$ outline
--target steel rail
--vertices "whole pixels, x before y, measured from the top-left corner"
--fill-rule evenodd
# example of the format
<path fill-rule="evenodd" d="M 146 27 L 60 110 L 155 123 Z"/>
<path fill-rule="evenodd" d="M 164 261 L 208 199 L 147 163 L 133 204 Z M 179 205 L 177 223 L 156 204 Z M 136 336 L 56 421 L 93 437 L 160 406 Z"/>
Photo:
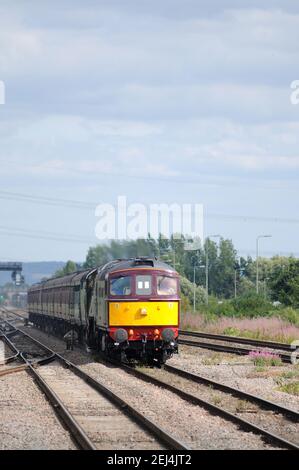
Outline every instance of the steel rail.
<path fill-rule="evenodd" d="M 80 449 L 87 450 L 96 450 L 96 448 L 79 424 L 73 417 L 60 399 L 37 371 L 36 367 L 43 364 L 48 363 L 56 359 L 56 353 L 48 348 L 37 340 L 29 335 L 15 328 L 16 331 L 21 333 L 37 344 L 43 349 L 49 353 L 49 357 L 33 361 L 29 361 L 25 356 L 23 352 L 19 351 L 19 356 L 23 362 L 23 368 L 30 373 L 37 384 L 49 401 L 56 413 L 64 423 L 68 430 Z M 17 349 L 16 348 L 8 337 L 7 341 L 11 346 L 12 348 Z M 10 368 L 11 373 L 14 371 Z"/>
<path fill-rule="evenodd" d="M 248 355 L 252 349 L 248 348 L 244 348 L 240 346 L 232 346 L 219 344 L 208 342 L 186 340 L 179 338 L 178 343 L 182 345 L 191 346 L 222 352 L 225 352 L 233 354 L 242 355 Z M 292 362 L 292 358 L 291 354 L 280 353 L 276 352 L 275 354 L 278 355 L 283 362 L 290 363 Z"/>
<path fill-rule="evenodd" d="M 157 425 L 151 420 L 138 411 L 121 398 L 110 389 L 92 377 L 74 364 L 57 354 L 57 357 L 60 359 L 72 370 L 80 377 L 90 385 L 97 391 L 104 395 L 113 403 L 130 416 L 144 428 L 146 429 L 157 438 L 172 449 L 183 450 L 189 450 L 188 446 L 173 437 L 161 427 Z"/>
<path fill-rule="evenodd" d="M 22 364 L 22 365 L 9 368 L 2 370 L 0 370 L 0 377 L 14 373 L 15 373 L 26 370 L 27 366 L 28 368 L 27 364 Z"/>
<path fill-rule="evenodd" d="M 17 360 L 19 356 L 19 352 L 8 340 L 7 342 L 7 337 L 2 333 L 0 335 L 0 340 L 1 340 L 5 343 L 13 350 L 15 354 L 6 358 L 5 358 L 0 361 L 0 365 L 4 365 Z M 2 331 L 1 328 L 0 326 L 0 330 Z"/>
<path fill-rule="evenodd" d="M 5 332 L 2 329 L 2 334 L 5 338 L 6 343 L 8 344 L 11 349 L 15 351 L 20 359 L 26 362 L 34 362 L 35 364 L 39 364 L 41 365 L 55 358 L 56 353 L 48 348 L 37 340 L 36 340 L 17 328 L 6 320 L 3 321 L 12 328 L 9 332 Z M 26 336 L 32 341 L 40 347 L 40 349 L 45 350 L 49 355 L 48 357 L 39 359 L 34 359 L 30 361 L 27 358 L 23 357 L 23 352 L 18 349 L 8 336 L 8 335 L 13 336 L 17 334 L 20 334 L 26 337 Z M 1 325 L 0 328 L 1 331 Z"/>
<path fill-rule="evenodd" d="M 227 385 L 190 372 L 184 370 L 167 364 L 164 365 L 164 370 L 173 374 L 178 375 L 194 382 L 206 385 L 235 396 L 257 404 L 262 407 L 266 409 L 280 413 L 289 417 L 294 421 L 299 422 L 299 412 L 281 405 L 272 401 L 267 400 L 259 396 L 248 393 L 236 388 Z"/>
<path fill-rule="evenodd" d="M 185 392 L 175 387 L 149 375 L 125 365 L 121 364 L 121 367 L 127 372 L 145 380 L 168 389 L 188 401 L 202 406 L 212 412 L 215 412 L 246 429 L 248 429 L 258 434 L 261 434 L 273 441 L 288 448 L 299 450 L 297 445 L 282 438 L 252 423 L 206 401 Z M 277 411 L 288 416 L 297 421 L 298 419 L 298 412 L 281 406 L 272 402 L 225 385 L 193 374 L 190 374 L 180 369 L 165 365 L 164 368 L 170 372 L 177 374 L 194 381 L 211 385 L 217 388 L 256 403 L 265 408 Z M 73 369 L 79 375 L 97 388 L 100 383 L 88 375 L 76 366 L 61 356 L 57 354 L 57 357 L 65 363 L 68 367 Z M 233 349 L 235 353 L 242 354 L 248 354 L 249 348 L 237 348 L 239 352 L 236 352 L 236 348 L 232 348 L 228 346 L 224 348 L 226 352 L 228 348 Z M 119 361 L 109 360 L 113 364 L 120 366 Z M 113 397 L 114 393 L 109 390 L 107 397 Z M 197 346 L 199 342 L 197 342 L 191 344 Z M 203 343 L 206 348 L 208 343 Z M 289 361 L 289 356 L 286 356 Z M 213 345 L 217 347 L 219 345 Z"/>
<path fill-rule="evenodd" d="M 54 409 L 59 415 L 77 444 L 83 450 L 96 450 L 96 447 L 93 443 L 89 438 L 83 429 L 77 421 L 72 415 L 62 401 L 49 385 L 38 372 L 35 367 L 36 367 L 35 363 L 34 366 L 24 358 L 28 366 L 29 373 L 32 375 L 35 381 L 46 396 Z M 53 356 L 53 360 L 57 359 Z"/>
<path fill-rule="evenodd" d="M 289 449 L 299 450 L 299 446 L 298 445 L 283 438 L 240 417 L 203 399 L 189 393 L 175 386 L 165 382 L 142 371 L 136 369 L 128 365 L 118 363 L 119 366 L 128 373 L 149 383 L 156 385 L 172 392 L 184 400 L 196 405 L 202 407 L 211 413 L 222 417 L 227 420 L 236 424 L 245 430 L 253 432 L 262 436 L 279 445 Z M 109 362 L 115 364 L 118 362 L 109 359 Z"/>
<path fill-rule="evenodd" d="M 191 336 L 195 337 L 211 339 L 235 343 L 252 345 L 259 347 L 266 347 L 272 349 L 285 350 L 291 352 L 295 350 L 299 347 L 298 345 L 292 345 L 284 343 L 249 338 L 233 336 L 216 334 L 202 332 L 198 332 L 185 330 L 179 330 L 179 334 L 186 336 Z"/>
<path fill-rule="evenodd" d="M 5 311 L 5 313 L 11 314 L 10 313 L 20 318 L 21 319 L 25 319 L 27 318 L 22 315 L 18 313 L 14 310 L 8 309 L 7 307 L 3 306 L 1 306 L 1 309 Z M 24 311 L 25 313 L 25 310 Z"/>
<path fill-rule="evenodd" d="M 102 383 L 95 379 L 71 362 L 59 354 L 53 351 L 24 331 L 14 328 L 34 342 L 53 354 L 53 360 L 59 360 L 64 366 L 73 371 L 76 375 L 82 379 L 95 390 L 99 393 L 104 396 L 124 413 L 136 422 L 141 427 L 152 434 L 158 441 L 165 445 L 170 449 L 183 450 L 189 450 L 189 447 L 182 442 L 176 439 L 166 431 L 133 407 L 107 387 Z M 29 364 L 29 369 L 36 379 L 38 383 L 50 400 L 56 407 L 57 411 L 62 413 L 63 419 L 69 428 L 69 425 L 77 427 L 76 432 L 78 432 L 79 424 L 75 426 L 76 421 L 72 417 L 68 411 L 60 400 L 45 382 L 35 369 L 34 364 L 32 364 L 22 356 Z M 72 434 L 77 440 L 77 435 Z"/>

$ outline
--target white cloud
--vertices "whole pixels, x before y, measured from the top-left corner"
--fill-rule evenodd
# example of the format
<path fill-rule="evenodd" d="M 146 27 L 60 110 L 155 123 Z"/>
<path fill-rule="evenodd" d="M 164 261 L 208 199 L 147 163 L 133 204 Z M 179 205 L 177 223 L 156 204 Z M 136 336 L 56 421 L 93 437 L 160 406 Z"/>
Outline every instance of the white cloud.
<path fill-rule="evenodd" d="M 5 103 L 5 85 L 3 81 L 1 79 L 0 82 L 0 105 L 6 104 Z"/>
<path fill-rule="evenodd" d="M 0 109 L 5 120 L 0 122 L 1 147 L 0 158 L 10 163 L 0 169 L 2 174 L 43 174 L 53 178 L 56 173 L 67 176 L 69 169 L 84 174 L 104 171 L 179 177 L 188 177 L 194 173 L 209 172 L 223 177 L 231 171 L 255 173 L 265 171 L 286 173 L 298 168 L 298 137 L 299 107 L 290 105 L 289 88 L 297 58 L 297 46 L 299 38 L 299 14 L 291 12 L 290 7 L 259 9 L 259 2 L 249 2 L 246 8 L 239 8 L 239 2 L 227 1 L 226 7 L 219 3 L 214 8 L 206 7 L 199 8 L 197 2 L 190 2 L 183 8 L 176 1 L 176 9 L 168 15 L 165 7 L 157 3 L 149 9 L 143 4 L 128 12 L 119 1 L 82 3 L 74 1 L 72 10 L 62 1 L 60 14 L 53 13 L 47 1 L 41 8 L 38 2 L 30 2 L 36 9 L 11 7 L 9 3 L 1 7 L 0 14 L 2 51 L 0 63 L 9 92 L 11 106 Z"/>
<path fill-rule="evenodd" d="M 1 141 L 0 158 L 5 164 L 0 167 L 1 174 L 43 175 L 49 177 L 67 177 L 72 173 L 93 175 L 102 174 L 147 175 L 151 176 L 185 178 L 196 176 L 208 171 L 224 176 L 231 171 L 259 172 L 265 170 L 271 172 L 279 172 L 287 177 L 288 171 L 297 170 L 299 165 L 298 148 L 299 123 L 289 122 L 279 122 L 272 124 L 246 124 L 236 123 L 232 120 L 211 118 L 198 120 L 157 121 L 153 124 L 138 122 L 89 119 L 78 116 L 58 116 L 54 115 L 28 122 L 20 121 L 16 127 L 6 125 L 0 126 Z"/>

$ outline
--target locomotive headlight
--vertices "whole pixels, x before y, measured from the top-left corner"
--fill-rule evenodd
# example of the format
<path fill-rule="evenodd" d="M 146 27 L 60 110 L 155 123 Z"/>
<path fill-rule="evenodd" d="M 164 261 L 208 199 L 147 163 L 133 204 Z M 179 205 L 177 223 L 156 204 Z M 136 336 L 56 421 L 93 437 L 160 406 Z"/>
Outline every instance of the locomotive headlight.
<path fill-rule="evenodd" d="M 126 330 L 121 328 L 120 328 L 115 331 L 114 338 L 116 342 L 121 343 L 128 340 L 128 334 Z"/>
<path fill-rule="evenodd" d="M 172 329 L 168 328 L 167 328 L 162 331 L 162 338 L 165 342 L 169 342 L 173 341 L 174 337 L 174 331 Z"/>
<path fill-rule="evenodd" d="M 158 340 L 160 337 L 160 331 L 159 329 L 155 329 L 154 332 L 154 340 Z"/>

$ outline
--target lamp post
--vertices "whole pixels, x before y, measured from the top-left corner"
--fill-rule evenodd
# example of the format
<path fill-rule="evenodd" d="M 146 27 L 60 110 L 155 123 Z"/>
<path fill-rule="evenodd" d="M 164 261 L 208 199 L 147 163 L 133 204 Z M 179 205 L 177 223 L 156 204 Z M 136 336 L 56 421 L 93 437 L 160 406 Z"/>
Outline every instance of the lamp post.
<path fill-rule="evenodd" d="M 262 238 L 270 238 L 273 236 L 271 235 L 258 235 L 256 239 L 256 289 L 257 295 L 259 292 L 259 240 Z"/>
<path fill-rule="evenodd" d="M 206 301 L 208 305 L 208 298 L 209 280 L 209 260 L 208 249 L 208 245 L 207 243 L 210 238 L 220 238 L 220 235 L 216 234 L 218 235 L 211 235 L 206 237 Z"/>
<path fill-rule="evenodd" d="M 204 265 L 197 265 L 199 266 L 194 265 L 193 270 L 193 311 L 195 314 L 196 308 L 196 287 L 195 276 L 195 272 L 196 268 L 203 268 L 206 266 Z"/>

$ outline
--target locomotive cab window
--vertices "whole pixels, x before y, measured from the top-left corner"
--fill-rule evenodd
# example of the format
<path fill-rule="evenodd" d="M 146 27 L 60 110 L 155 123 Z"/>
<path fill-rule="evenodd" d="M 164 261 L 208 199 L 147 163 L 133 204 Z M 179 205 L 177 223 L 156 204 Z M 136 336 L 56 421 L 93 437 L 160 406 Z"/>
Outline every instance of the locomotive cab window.
<path fill-rule="evenodd" d="M 176 278 L 174 278 L 167 276 L 158 276 L 157 281 L 157 289 L 158 295 L 176 295 L 177 293 L 177 282 Z"/>
<path fill-rule="evenodd" d="M 148 275 L 137 275 L 136 278 L 136 294 L 141 295 L 150 295 L 152 292 L 152 277 Z"/>
<path fill-rule="evenodd" d="M 122 277 L 115 278 L 110 280 L 110 294 L 114 296 L 121 295 L 130 295 L 131 293 L 131 276 L 120 276 Z"/>

